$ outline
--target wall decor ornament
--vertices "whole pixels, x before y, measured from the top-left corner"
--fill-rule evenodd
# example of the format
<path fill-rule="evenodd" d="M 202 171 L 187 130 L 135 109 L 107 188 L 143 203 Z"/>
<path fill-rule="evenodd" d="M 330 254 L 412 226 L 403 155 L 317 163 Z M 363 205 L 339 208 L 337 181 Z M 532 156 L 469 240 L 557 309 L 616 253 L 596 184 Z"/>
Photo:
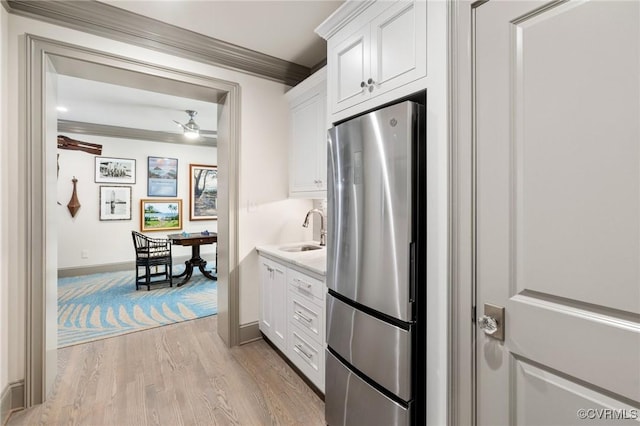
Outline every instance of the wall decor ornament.
<path fill-rule="evenodd" d="M 148 181 L 147 196 L 172 197 L 177 196 L 177 186 L 178 160 L 173 158 L 159 157 L 148 156 Z"/>
<path fill-rule="evenodd" d="M 218 182 L 217 173 L 217 166 L 211 165 L 190 164 L 190 220 L 213 220 L 217 219 L 217 186 Z"/>
<path fill-rule="evenodd" d="M 78 181 L 74 175 L 73 180 L 72 178 L 73 190 L 71 198 L 67 206 L 68 209 L 72 217 L 74 217 L 81 206 L 77 196 L 77 190 L 76 185 Z"/>

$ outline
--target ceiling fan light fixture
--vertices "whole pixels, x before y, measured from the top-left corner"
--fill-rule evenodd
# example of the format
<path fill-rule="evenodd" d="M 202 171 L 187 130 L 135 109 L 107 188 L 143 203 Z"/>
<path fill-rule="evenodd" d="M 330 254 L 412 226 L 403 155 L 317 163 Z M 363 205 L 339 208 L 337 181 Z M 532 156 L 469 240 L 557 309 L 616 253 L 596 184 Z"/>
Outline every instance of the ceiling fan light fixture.
<path fill-rule="evenodd" d="M 186 111 L 190 118 L 186 124 L 182 125 L 184 132 L 185 138 L 190 139 L 196 139 L 200 137 L 200 127 L 195 123 L 194 116 L 198 113 L 193 110 L 186 110 Z"/>

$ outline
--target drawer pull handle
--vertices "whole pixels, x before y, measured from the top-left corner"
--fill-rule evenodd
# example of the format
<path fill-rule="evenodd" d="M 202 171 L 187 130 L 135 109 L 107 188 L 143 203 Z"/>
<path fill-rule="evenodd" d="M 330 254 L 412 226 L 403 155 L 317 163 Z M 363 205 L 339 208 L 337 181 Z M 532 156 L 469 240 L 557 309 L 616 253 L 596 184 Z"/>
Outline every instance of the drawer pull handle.
<path fill-rule="evenodd" d="M 296 310 L 295 313 L 296 314 L 301 318 L 306 321 L 310 323 L 312 322 L 312 319 L 306 316 L 301 312 Z"/>
<path fill-rule="evenodd" d="M 295 344 L 295 348 L 309 359 L 313 358 L 312 357 L 312 355 L 306 352 L 301 345 L 297 344 Z"/>
<path fill-rule="evenodd" d="M 298 287 L 304 289 L 304 290 L 308 290 L 310 291 L 312 287 L 312 284 L 301 280 L 297 278 L 294 278 L 293 281 Z"/>

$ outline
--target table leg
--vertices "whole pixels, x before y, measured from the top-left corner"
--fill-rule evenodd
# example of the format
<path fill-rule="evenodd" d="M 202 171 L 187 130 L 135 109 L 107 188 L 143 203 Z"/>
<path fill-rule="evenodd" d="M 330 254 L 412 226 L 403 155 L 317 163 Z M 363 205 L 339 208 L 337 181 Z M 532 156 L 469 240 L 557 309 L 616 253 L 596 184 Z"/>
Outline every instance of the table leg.
<path fill-rule="evenodd" d="M 203 263 L 199 265 L 199 268 L 202 274 L 209 279 L 213 280 L 217 280 L 217 276 L 211 274 L 211 272 L 204 269 L 206 265 L 206 261 L 203 261 Z"/>
<path fill-rule="evenodd" d="M 181 273 L 177 275 L 173 275 L 172 277 L 175 278 L 179 278 L 186 275 L 188 272 L 190 267 L 192 270 L 192 264 L 191 266 L 190 261 L 186 261 L 185 264 L 185 270 Z"/>
<path fill-rule="evenodd" d="M 178 286 L 176 287 L 180 287 L 190 280 L 191 277 L 193 273 L 193 266 L 191 262 L 186 260 L 185 265 L 185 271 L 178 275 L 172 277 L 177 278 L 184 276 L 186 277 L 176 285 Z"/>
<path fill-rule="evenodd" d="M 175 278 L 185 277 L 181 282 L 176 285 L 179 287 L 183 285 L 190 280 L 193 273 L 194 267 L 198 266 L 198 268 L 205 277 L 212 280 L 217 280 L 217 276 L 213 275 L 211 272 L 205 269 L 207 262 L 201 258 L 200 253 L 200 245 L 192 245 L 192 258 L 185 262 L 185 271 L 178 275 L 172 276 Z M 217 250 L 216 252 L 216 260 L 217 258 Z"/>

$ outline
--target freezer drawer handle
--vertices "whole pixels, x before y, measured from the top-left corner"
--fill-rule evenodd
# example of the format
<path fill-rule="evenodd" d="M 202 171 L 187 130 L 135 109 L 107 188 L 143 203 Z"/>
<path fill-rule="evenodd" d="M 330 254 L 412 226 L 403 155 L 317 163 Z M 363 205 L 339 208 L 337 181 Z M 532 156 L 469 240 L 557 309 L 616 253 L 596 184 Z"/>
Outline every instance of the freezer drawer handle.
<path fill-rule="evenodd" d="M 309 359 L 313 358 L 312 357 L 312 355 L 306 352 L 301 345 L 297 344 L 295 344 L 295 348 Z"/>
<path fill-rule="evenodd" d="M 312 322 L 312 319 L 306 316 L 301 312 L 297 310 L 296 309 L 295 314 L 296 314 L 301 318 L 306 321 L 310 323 Z"/>

